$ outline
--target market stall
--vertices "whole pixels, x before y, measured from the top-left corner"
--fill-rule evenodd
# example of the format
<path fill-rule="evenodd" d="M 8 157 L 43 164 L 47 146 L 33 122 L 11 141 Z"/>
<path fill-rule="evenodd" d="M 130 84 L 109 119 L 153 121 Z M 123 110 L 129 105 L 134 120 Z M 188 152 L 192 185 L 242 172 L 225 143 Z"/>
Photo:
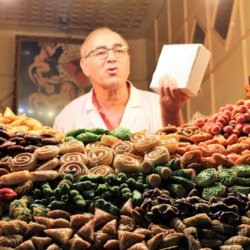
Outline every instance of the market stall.
<path fill-rule="evenodd" d="M 198 119 L 192 123 L 177 127 L 169 125 L 154 133 L 143 131 L 132 133 L 126 128 L 118 128 L 111 131 L 98 128 L 88 130 L 81 128 L 69 131 L 65 136 L 24 115 L 18 116 L 8 109 L 0 118 L 0 249 L 126 249 L 152 249 L 249 249 L 250 241 L 250 102 L 241 100 L 234 104 L 229 104 L 221 108 L 217 113 L 203 119 Z"/>

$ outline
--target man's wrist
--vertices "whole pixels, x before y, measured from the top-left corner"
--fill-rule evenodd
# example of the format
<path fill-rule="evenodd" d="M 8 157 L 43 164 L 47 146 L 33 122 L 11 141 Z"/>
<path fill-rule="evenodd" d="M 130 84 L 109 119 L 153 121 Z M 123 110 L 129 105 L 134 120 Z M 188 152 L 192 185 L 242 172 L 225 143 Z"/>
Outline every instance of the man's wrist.
<path fill-rule="evenodd" d="M 182 116 L 182 111 L 180 108 L 178 111 L 174 112 L 167 112 L 162 110 L 162 112 L 161 113 L 163 126 L 167 126 L 169 124 L 173 125 L 178 126 L 182 125 L 184 123 L 183 114 Z"/>

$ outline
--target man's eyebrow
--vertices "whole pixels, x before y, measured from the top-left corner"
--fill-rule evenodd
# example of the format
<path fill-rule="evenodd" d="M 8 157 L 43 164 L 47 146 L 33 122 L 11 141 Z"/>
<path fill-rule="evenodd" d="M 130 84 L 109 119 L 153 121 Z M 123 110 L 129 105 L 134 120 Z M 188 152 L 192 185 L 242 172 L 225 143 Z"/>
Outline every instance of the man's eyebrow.
<path fill-rule="evenodd" d="M 114 46 L 125 46 L 121 43 L 116 43 L 114 44 L 112 45 Z"/>
<path fill-rule="evenodd" d="M 104 48 L 108 48 L 106 46 L 102 45 L 100 46 L 98 46 L 94 49 Z"/>
<path fill-rule="evenodd" d="M 121 43 L 116 43 L 112 45 L 112 47 L 115 46 L 125 46 Z M 101 45 L 99 47 L 98 45 L 95 49 L 103 48 L 107 48 L 107 46 Z"/>

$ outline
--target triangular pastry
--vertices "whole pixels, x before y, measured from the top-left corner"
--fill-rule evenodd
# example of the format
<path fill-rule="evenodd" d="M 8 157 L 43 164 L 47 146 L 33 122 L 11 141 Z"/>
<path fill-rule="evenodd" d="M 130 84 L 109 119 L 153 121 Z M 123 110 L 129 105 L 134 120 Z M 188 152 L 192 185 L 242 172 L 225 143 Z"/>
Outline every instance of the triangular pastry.
<path fill-rule="evenodd" d="M 37 250 L 33 244 L 34 243 L 30 240 L 28 240 L 22 243 L 18 246 L 14 249 L 21 250 Z M 1 250 L 1 246 L 0 248 Z"/>
<path fill-rule="evenodd" d="M 81 228 L 84 225 L 94 217 L 94 214 L 88 213 L 82 213 L 84 214 L 79 214 L 71 215 L 70 218 L 70 228 L 77 229 Z"/>
<path fill-rule="evenodd" d="M 108 213 L 105 211 L 98 208 L 95 208 L 95 214 L 94 218 L 95 222 L 95 227 L 105 224 L 110 221 L 116 218 L 115 216 L 109 213 Z"/>
<path fill-rule="evenodd" d="M 37 237 L 35 236 L 31 238 L 32 241 L 34 245 L 36 250 L 41 250 L 46 249 L 47 246 L 52 243 L 53 239 L 52 241 L 52 238 L 48 237 Z"/>
<path fill-rule="evenodd" d="M 83 239 L 87 241 L 94 241 L 94 227 L 95 223 L 94 219 L 92 219 L 83 226 L 77 231 L 77 234 Z"/>
<path fill-rule="evenodd" d="M 114 219 L 104 225 L 102 228 L 102 232 L 112 235 L 115 235 L 117 232 L 117 221 L 118 220 Z"/>
<path fill-rule="evenodd" d="M 113 236 L 109 234 L 101 232 L 101 230 L 99 230 L 99 231 L 95 233 L 95 246 L 99 248 L 101 248 L 108 240 L 113 238 Z"/>
<path fill-rule="evenodd" d="M 132 246 L 126 250 L 148 250 L 148 248 L 145 244 L 144 242 L 140 242 L 142 243 L 137 243 Z"/>
<path fill-rule="evenodd" d="M 145 237 L 144 235 L 139 234 L 131 232 L 123 231 L 118 231 L 119 247 L 120 250 L 124 250 L 137 243 L 142 241 Z"/>
<path fill-rule="evenodd" d="M 109 240 L 105 243 L 103 247 L 105 248 L 103 249 L 111 250 L 115 250 L 119 249 L 119 240 L 118 240 L 113 239 Z"/>
<path fill-rule="evenodd" d="M 81 250 L 88 249 L 91 245 L 90 243 L 84 240 L 76 234 L 75 234 L 71 241 L 71 246 L 70 250 Z"/>
<path fill-rule="evenodd" d="M 68 242 L 71 237 L 73 233 L 73 229 L 67 228 L 63 228 L 57 229 L 59 228 L 56 228 L 52 229 L 48 229 L 44 230 L 45 233 L 53 238 L 55 241 L 60 243 L 64 245 Z"/>

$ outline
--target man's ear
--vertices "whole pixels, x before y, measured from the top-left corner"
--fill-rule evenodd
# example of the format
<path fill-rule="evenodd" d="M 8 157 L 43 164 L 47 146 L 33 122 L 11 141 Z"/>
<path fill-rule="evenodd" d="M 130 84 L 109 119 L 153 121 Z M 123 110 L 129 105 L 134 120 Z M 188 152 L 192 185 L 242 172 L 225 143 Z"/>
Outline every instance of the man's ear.
<path fill-rule="evenodd" d="M 80 63 L 81 68 L 84 74 L 88 77 L 89 77 L 88 71 L 88 67 L 87 62 L 85 58 L 81 58 Z"/>

